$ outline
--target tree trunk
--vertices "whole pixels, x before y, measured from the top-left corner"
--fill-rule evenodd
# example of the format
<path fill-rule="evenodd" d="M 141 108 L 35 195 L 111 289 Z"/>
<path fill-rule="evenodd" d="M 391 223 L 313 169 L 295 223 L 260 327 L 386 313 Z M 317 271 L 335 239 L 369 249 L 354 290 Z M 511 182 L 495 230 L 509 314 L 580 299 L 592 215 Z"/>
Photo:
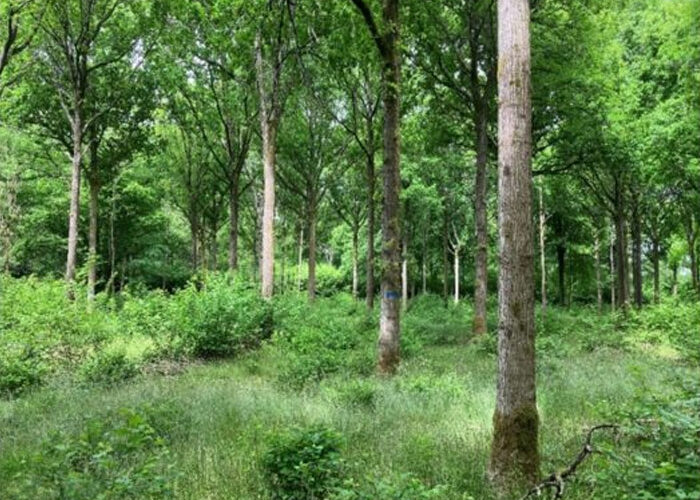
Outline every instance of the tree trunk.
<path fill-rule="evenodd" d="M 595 268 L 596 280 L 597 302 L 597 311 L 599 315 L 602 313 L 602 289 L 601 274 L 600 251 L 600 240 L 599 236 L 598 231 L 595 231 L 594 238 L 594 248 Z"/>
<path fill-rule="evenodd" d="M 408 299 L 408 243 L 407 239 L 406 232 L 404 232 L 404 238 L 402 248 L 402 252 L 403 256 L 402 261 L 402 310 L 406 311 Z"/>
<path fill-rule="evenodd" d="M 626 309 L 628 305 L 628 290 L 627 251 L 626 220 L 623 207 L 618 207 L 617 213 L 615 219 L 615 249 L 616 253 L 615 264 L 617 280 L 616 291 L 617 299 L 618 303 L 622 309 Z"/>
<path fill-rule="evenodd" d="M 88 178 L 89 188 L 89 246 L 88 269 L 88 287 L 87 294 L 88 302 L 94 302 L 96 292 L 97 270 L 97 249 L 98 227 L 98 201 L 100 186 L 95 171 Z"/>
<path fill-rule="evenodd" d="M 449 275 L 449 253 L 448 218 L 446 210 L 445 213 L 443 223 L 443 300 L 446 307 L 448 303 Z"/>
<path fill-rule="evenodd" d="M 672 269 L 672 295 L 674 298 L 677 297 L 677 276 L 678 266 L 673 264 Z"/>
<path fill-rule="evenodd" d="M 191 247 L 191 264 L 193 273 L 197 273 L 199 262 L 199 249 L 198 245 L 199 231 L 199 226 L 198 222 L 195 217 L 191 215 L 190 218 Z"/>
<path fill-rule="evenodd" d="M 238 239 L 239 233 L 238 227 L 239 221 L 239 204 L 238 181 L 236 181 L 229 186 L 229 227 L 228 262 L 228 268 L 232 271 L 238 269 Z"/>
<path fill-rule="evenodd" d="M 558 276 L 558 303 L 562 306 L 566 306 L 566 247 L 564 243 L 559 242 L 556 247 Z"/>
<path fill-rule="evenodd" d="M 399 0 L 383 0 L 383 22 L 385 30 L 384 41 L 382 92 L 384 112 L 383 137 L 384 152 L 383 175 L 382 240 L 382 273 L 378 368 L 381 374 L 393 374 L 399 365 L 400 355 L 400 307 L 398 290 L 401 285 L 401 260 L 400 245 L 401 239 L 399 219 L 400 215 L 400 69 L 399 42 Z"/>
<path fill-rule="evenodd" d="M 359 224 L 355 223 L 353 225 L 352 248 L 352 293 L 353 299 L 357 300 L 358 296 L 358 254 Z"/>
<path fill-rule="evenodd" d="M 374 306 L 375 285 L 374 268 L 375 257 L 374 252 L 374 242 L 376 229 L 375 216 L 376 211 L 375 204 L 376 176 L 374 158 L 373 129 L 370 122 L 368 130 L 368 135 L 369 153 L 367 159 L 367 176 L 368 188 L 367 241 L 366 286 L 366 304 L 368 309 L 372 310 Z"/>
<path fill-rule="evenodd" d="M 308 298 L 309 302 L 314 302 L 316 295 L 316 216 L 315 209 L 310 209 L 308 217 L 308 249 L 309 253 L 308 258 L 308 280 L 307 284 Z"/>
<path fill-rule="evenodd" d="M 110 209 L 109 245 L 110 271 L 108 291 L 110 295 L 114 295 L 114 281 L 116 277 L 116 248 L 115 233 L 116 211 L 116 195 L 117 179 L 115 178 L 112 182 Z"/>
<path fill-rule="evenodd" d="M 539 187 L 539 236 L 540 258 L 541 286 L 541 303 L 542 315 L 546 314 L 547 304 L 547 282 L 546 259 L 545 234 L 546 214 L 545 216 L 543 197 L 543 192 L 541 187 Z"/>
<path fill-rule="evenodd" d="M 460 294 L 460 277 L 459 266 L 460 268 L 459 259 L 459 247 L 454 248 L 453 260 L 454 288 L 454 303 L 456 306 L 459 302 Z"/>
<path fill-rule="evenodd" d="M 659 242 L 657 238 L 652 238 L 652 255 L 653 277 L 653 299 L 655 304 L 658 304 L 660 299 L 660 259 Z"/>
<path fill-rule="evenodd" d="M 264 196 L 262 230 L 262 254 L 261 271 L 262 287 L 261 291 L 264 298 L 271 298 L 274 290 L 274 222 L 275 200 L 275 160 L 276 156 L 275 139 L 275 132 L 266 119 L 263 118 L 263 159 L 264 181 Z"/>
<path fill-rule="evenodd" d="M 698 267 L 695 247 L 697 236 L 697 229 L 695 226 L 694 216 L 690 215 L 687 219 L 685 226 L 686 226 L 686 236 L 688 247 L 688 251 L 690 260 L 692 285 L 693 290 L 700 292 L 700 289 L 698 285 Z"/>
<path fill-rule="evenodd" d="M 488 119 L 486 106 L 482 103 L 477 106 L 476 126 L 477 146 L 475 192 L 475 215 L 476 237 L 475 268 L 474 311 L 472 330 L 475 335 L 481 335 L 486 333 L 486 317 L 488 257 L 488 234 L 486 204 L 487 182 L 486 173 L 488 154 Z"/>
<path fill-rule="evenodd" d="M 642 239 L 641 216 L 638 209 L 637 203 L 635 201 L 632 220 L 632 245 L 633 277 L 634 297 L 636 309 L 640 309 L 643 303 L 642 260 Z"/>
<path fill-rule="evenodd" d="M 615 271 L 614 244 L 614 228 L 611 226 L 610 235 L 609 251 L 610 281 L 611 305 L 611 311 L 614 312 L 616 307 L 615 286 Z"/>
<path fill-rule="evenodd" d="M 494 419 L 494 431 L 489 472 L 499 489 L 506 490 L 511 482 L 534 482 L 539 478 L 538 415 L 536 404 L 533 253 L 534 249 L 531 213 L 532 202 L 531 153 L 531 104 L 529 15 L 530 9 L 528 0 L 498 0 L 499 106 L 498 118 L 499 142 L 499 236 L 500 246 L 498 370 L 497 398 Z"/>
<path fill-rule="evenodd" d="M 302 287 L 302 276 L 303 254 L 304 231 L 303 226 L 300 230 L 299 242 L 298 251 L 298 256 L 297 279 L 297 291 L 301 291 Z"/>
<path fill-rule="evenodd" d="M 73 146 L 70 203 L 67 258 L 66 270 L 67 294 L 69 300 L 75 300 L 75 276 L 77 256 L 78 232 L 80 200 L 80 190 L 82 161 L 83 129 L 82 117 L 79 109 L 76 109 L 73 116 L 72 123 L 72 136 Z M 79 102 L 77 98 L 75 102 Z"/>

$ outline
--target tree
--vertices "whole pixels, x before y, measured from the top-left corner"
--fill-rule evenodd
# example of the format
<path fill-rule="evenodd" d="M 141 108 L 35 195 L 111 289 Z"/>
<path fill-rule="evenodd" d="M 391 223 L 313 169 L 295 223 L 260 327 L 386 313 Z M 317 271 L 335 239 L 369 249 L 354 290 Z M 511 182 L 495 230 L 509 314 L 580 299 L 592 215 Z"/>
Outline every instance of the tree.
<path fill-rule="evenodd" d="M 96 73 L 124 60 L 138 48 L 138 36 L 132 29 L 134 25 L 132 16 L 138 8 L 142 7 L 141 2 L 126 2 L 122 0 L 51 0 L 47 5 L 40 26 L 43 37 L 42 44 L 36 50 L 36 55 L 46 68 L 41 74 L 47 84 L 53 88 L 70 127 L 72 150 L 71 196 L 69 217 L 68 244 L 65 275 L 68 286 L 68 298 L 74 298 L 74 285 L 77 256 L 81 171 L 83 166 L 83 151 L 87 129 L 107 110 L 90 105 L 90 90 Z"/>
<path fill-rule="evenodd" d="M 524 480 L 533 483 L 539 476 L 538 430 L 538 415 L 536 406 L 533 256 L 531 150 L 530 39 L 530 13 L 528 0 L 498 0 L 499 110 L 498 115 L 499 145 L 499 249 L 500 255 L 499 292 L 498 383 L 490 466 L 490 476 L 499 487 L 504 488 L 512 481 Z"/>
<path fill-rule="evenodd" d="M 363 0 L 351 0 L 362 16 L 379 53 L 382 67 L 382 99 L 384 114 L 383 137 L 383 191 L 382 220 L 382 271 L 378 369 L 381 373 L 390 374 L 396 371 L 400 358 L 400 295 L 399 290 L 401 286 L 401 240 L 399 219 L 400 203 L 400 78 L 399 27 L 399 0 L 383 0 L 382 9 L 382 27 L 378 26 L 369 5 Z"/>
<path fill-rule="evenodd" d="M 285 61 L 291 54 L 287 29 L 288 21 L 286 0 L 276 0 L 270 3 L 264 15 L 264 21 L 255 36 L 255 68 L 260 107 L 259 114 L 262 140 L 263 180 L 262 250 L 261 261 L 261 292 L 263 297 L 271 299 L 274 289 L 274 229 L 275 207 L 275 173 L 278 129 L 284 106 L 285 91 L 282 80 Z"/>

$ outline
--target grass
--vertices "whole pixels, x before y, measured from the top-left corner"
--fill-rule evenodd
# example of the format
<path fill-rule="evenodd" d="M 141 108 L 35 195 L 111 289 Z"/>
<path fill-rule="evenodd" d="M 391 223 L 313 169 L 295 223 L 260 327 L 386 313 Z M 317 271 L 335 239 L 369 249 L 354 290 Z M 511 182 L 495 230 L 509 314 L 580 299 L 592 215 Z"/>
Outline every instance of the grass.
<path fill-rule="evenodd" d="M 403 362 L 399 374 L 388 380 L 342 368 L 303 386 L 289 386 L 278 376 L 289 357 L 275 337 L 260 349 L 235 359 L 190 363 L 183 372 L 172 376 L 145 374 L 116 387 L 80 386 L 61 376 L 17 399 L 0 401 L 0 491 L 10 491 L 17 474 L 27 467 L 27 458 L 38 451 L 56 432 L 77 433 L 90 418 L 106 418 L 124 408 L 167 408 L 167 439 L 174 472 L 173 495 L 181 499 L 247 499 L 270 498 L 259 462 L 272 435 L 291 427 L 324 424 L 343 434 L 345 442 L 342 455 L 349 477 L 394 477 L 408 472 L 427 485 L 446 485 L 440 499 L 484 499 L 492 497 L 485 480 L 495 393 L 496 361 L 491 341 L 468 341 L 470 319 L 468 307 L 444 310 L 419 303 L 406 319 L 406 334 L 424 339 Z M 627 408 L 646 395 L 673 399 L 679 379 L 694 379 L 699 374 L 697 364 L 663 354 L 674 347 L 623 349 L 602 341 L 601 346 L 579 346 L 587 334 L 615 338 L 611 322 L 588 321 L 588 329 L 598 324 L 595 332 L 575 326 L 588 313 L 551 310 L 554 331 L 543 330 L 542 339 L 557 338 L 543 343 L 538 362 L 538 405 L 541 421 L 542 473 L 562 468 L 579 451 L 585 428 L 615 418 L 620 408 Z M 608 498 L 604 486 L 594 482 L 596 470 L 606 467 L 606 457 L 595 457 L 584 466 L 577 484 L 567 492 L 567 499 Z M 315 307 L 323 311 L 343 309 L 363 327 L 356 334 L 365 339 L 351 351 L 372 353 L 373 322 L 346 300 L 326 299 Z M 132 339 L 113 345 L 129 352 L 140 351 Z M 300 316 L 292 314 L 277 327 L 290 330 Z M 425 320 L 429 310 L 434 321 Z"/>

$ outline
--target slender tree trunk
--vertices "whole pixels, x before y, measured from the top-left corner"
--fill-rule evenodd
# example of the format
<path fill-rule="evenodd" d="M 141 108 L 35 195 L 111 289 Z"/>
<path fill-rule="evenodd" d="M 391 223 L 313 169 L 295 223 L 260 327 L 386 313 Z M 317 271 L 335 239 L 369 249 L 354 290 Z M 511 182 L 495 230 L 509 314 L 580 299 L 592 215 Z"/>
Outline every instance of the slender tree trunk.
<path fill-rule="evenodd" d="M 376 180 L 376 172 L 374 158 L 373 129 L 371 121 L 368 126 L 368 147 L 369 153 L 367 159 L 367 174 L 368 190 L 367 194 L 368 202 L 367 229 L 366 297 L 366 304 L 368 309 L 372 310 L 374 306 L 375 285 L 374 266 L 375 260 L 374 243 L 376 228 L 375 216 L 376 212 L 375 202 Z"/>
<path fill-rule="evenodd" d="M 110 268 L 109 286 L 108 289 L 110 295 L 114 295 L 114 281 L 116 277 L 116 246 L 115 233 L 116 211 L 116 195 L 117 179 L 115 178 L 112 182 L 110 206 L 109 248 Z"/>
<path fill-rule="evenodd" d="M 260 33 L 257 33 L 255 43 L 256 69 L 257 84 L 260 97 L 260 116 L 262 143 L 263 169 L 263 201 L 262 234 L 261 279 L 261 295 L 265 298 L 270 299 L 274 292 L 274 279 L 275 261 L 274 257 L 275 245 L 274 228 L 275 206 L 275 174 L 277 129 L 281 112 L 281 105 L 279 101 L 279 79 L 275 76 L 271 77 L 273 81 L 271 92 L 267 92 L 266 78 L 267 72 L 264 60 Z M 280 47 L 274 55 L 278 65 L 282 65 L 280 51 Z"/>
<path fill-rule="evenodd" d="M 229 270 L 238 270 L 238 243 L 239 231 L 238 227 L 239 223 L 239 204 L 238 181 L 229 184 L 229 230 L 228 253 L 228 264 Z"/>
<path fill-rule="evenodd" d="M 610 233 L 609 255 L 610 277 L 610 282 L 611 304 L 611 311 L 614 312 L 616 307 L 616 301 L 615 292 L 616 288 L 615 283 L 615 278 L 616 272 L 615 268 L 614 247 L 614 228 L 611 226 Z"/>
<path fill-rule="evenodd" d="M 637 202 L 635 201 L 632 220 L 632 245 L 633 279 L 634 295 L 635 305 L 637 309 L 641 308 L 643 303 L 642 260 L 642 239 L 641 216 L 638 209 Z"/>
<path fill-rule="evenodd" d="M 600 252 L 600 240 L 599 235 L 597 231 L 595 231 L 594 236 L 594 250 L 595 266 L 596 280 L 597 302 L 597 311 L 599 315 L 602 313 L 602 288 L 601 275 Z"/>
<path fill-rule="evenodd" d="M 455 305 L 459 304 L 460 294 L 460 271 L 459 254 L 460 248 L 458 247 L 454 247 L 453 261 L 454 287 L 454 303 Z"/>
<path fill-rule="evenodd" d="M 199 226 L 198 222 L 195 217 L 191 215 L 190 218 L 191 247 L 191 264 L 193 273 L 197 273 L 199 262 L 199 248 L 198 244 L 199 232 Z"/>
<path fill-rule="evenodd" d="M 686 236 L 688 247 L 688 252 L 690 260 L 690 266 L 692 285 L 693 290 L 700 292 L 698 281 L 698 267 L 695 247 L 697 236 L 697 229 L 695 226 L 695 219 L 692 215 L 686 219 Z"/>
<path fill-rule="evenodd" d="M 402 247 L 402 310 L 406 311 L 408 300 L 408 291 L 409 287 L 408 278 L 408 240 L 407 231 L 404 231 Z"/>
<path fill-rule="evenodd" d="M 539 194 L 539 236 L 540 258 L 541 284 L 541 303 L 542 315 L 546 314 L 547 304 L 547 282 L 546 259 L 545 234 L 546 218 L 544 209 L 543 192 L 542 188 L 540 186 L 538 190 Z"/>
<path fill-rule="evenodd" d="M 212 230 L 210 245 L 210 267 L 212 271 L 216 271 L 218 267 L 218 240 L 216 228 L 213 227 Z"/>
<path fill-rule="evenodd" d="M 302 287 L 302 276 L 303 254 L 304 230 L 302 225 L 300 231 L 298 251 L 298 256 L 297 279 L 297 291 L 301 291 Z"/>
<path fill-rule="evenodd" d="M 476 234 L 474 308 L 474 313 L 472 329 L 475 335 L 481 335 L 486 333 L 486 319 L 488 256 L 488 234 L 486 204 L 487 184 L 486 174 L 488 154 L 488 119 L 486 106 L 482 103 L 477 106 L 476 126 L 477 146 L 475 192 L 475 218 Z"/>
<path fill-rule="evenodd" d="M 400 216 L 400 68 L 399 41 L 399 0 L 383 0 L 383 22 L 386 32 L 384 39 L 382 94 L 384 113 L 383 140 L 384 145 L 382 227 L 382 273 L 378 368 L 381 374 L 393 374 L 398 367 L 400 358 L 400 304 L 398 291 L 401 284 L 401 258 L 400 247 L 401 237 L 399 220 Z"/>
<path fill-rule="evenodd" d="M 509 483 L 522 481 L 533 482 L 539 478 L 538 415 L 536 404 L 535 361 L 533 234 L 531 214 L 532 200 L 531 156 L 530 33 L 529 35 L 530 9 L 528 0 L 498 0 L 499 108 L 498 118 L 499 142 L 499 235 L 500 246 L 498 370 L 497 398 L 494 419 L 494 431 L 489 472 L 496 485 L 502 489 L 508 489 Z"/>
<path fill-rule="evenodd" d="M 448 226 L 449 224 L 448 217 L 445 210 L 445 213 L 443 223 L 443 300 L 446 307 L 448 303 L 449 275 L 449 245 Z"/>
<path fill-rule="evenodd" d="M 561 306 L 566 306 L 566 247 L 564 243 L 559 242 L 556 247 L 558 276 L 558 301 Z"/>
<path fill-rule="evenodd" d="M 359 225 L 356 223 L 353 224 L 352 249 L 352 293 L 353 299 L 357 300 L 358 296 L 358 255 Z"/>
<path fill-rule="evenodd" d="M 96 292 L 97 270 L 97 249 L 98 227 L 98 201 L 100 186 L 95 172 L 88 178 L 90 200 L 89 198 L 89 239 L 88 274 L 88 286 L 87 294 L 88 302 L 94 302 Z"/>
<path fill-rule="evenodd" d="M 672 295 L 675 299 L 677 296 L 677 275 L 678 267 L 677 265 L 673 265 L 671 269 L 672 269 Z"/>
<path fill-rule="evenodd" d="M 275 133 L 267 120 L 263 119 L 263 159 L 264 181 L 264 196 L 262 230 L 262 260 L 261 264 L 262 294 L 263 298 L 271 298 L 274 290 L 274 222 L 275 200 L 275 160 L 276 156 L 275 139 Z"/>
<path fill-rule="evenodd" d="M 308 222 L 308 248 L 309 252 L 308 259 L 308 281 L 307 285 L 308 289 L 308 298 L 309 302 L 314 302 L 316 295 L 316 215 L 315 208 L 309 209 Z"/>
<path fill-rule="evenodd" d="M 66 269 L 67 295 L 70 300 L 75 300 L 75 277 L 77 257 L 78 233 L 80 198 L 80 192 L 82 161 L 83 133 L 83 128 L 82 117 L 78 106 L 76 106 L 72 121 L 72 136 L 73 144 L 72 167 L 70 201 L 67 259 Z M 76 98 L 74 102 L 78 102 L 83 99 Z"/>
<path fill-rule="evenodd" d="M 652 238 L 652 255 L 653 277 L 653 299 L 655 304 L 658 304 L 660 299 L 660 259 L 659 242 L 657 238 Z"/>
<path fill-rule="evenodd" d="M 628 290 L 627 245 L 627 235 L 626 220 L 623 207 L 619 207 L 615 219 L 615 245 L 616 255 L 615 264 L 617 280 L 617 287 L 616 292 L 618 303 L 622 309 L 626 309 L 628 305 Z"/>

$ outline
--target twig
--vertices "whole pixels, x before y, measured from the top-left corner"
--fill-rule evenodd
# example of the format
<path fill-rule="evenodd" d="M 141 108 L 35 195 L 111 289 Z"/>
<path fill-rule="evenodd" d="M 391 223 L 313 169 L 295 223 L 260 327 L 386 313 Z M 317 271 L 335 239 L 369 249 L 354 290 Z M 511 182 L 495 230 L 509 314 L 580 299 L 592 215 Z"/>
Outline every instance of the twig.
<path fill-rule="evenodd" d="M 598 430 L 607 429 L 613 429 L 617 430 L 620 426 L 613 424 L 601 424 L 593 427 L 588 431 L 584 445 L 582 449 L 568 467 L 562 471 L 553 473 L 544 479 L 524 495 L 521 500 L 524 500 L 533 496 L 540 497 L 543 491 L 550 488 L 555 490 L 554 499 L 562 499 L 564 492 L 564 486 L 566 479 L 574 475 L 578 467 L 587 457 L 595 452 L 592 443 L 593 433 Z"/>

